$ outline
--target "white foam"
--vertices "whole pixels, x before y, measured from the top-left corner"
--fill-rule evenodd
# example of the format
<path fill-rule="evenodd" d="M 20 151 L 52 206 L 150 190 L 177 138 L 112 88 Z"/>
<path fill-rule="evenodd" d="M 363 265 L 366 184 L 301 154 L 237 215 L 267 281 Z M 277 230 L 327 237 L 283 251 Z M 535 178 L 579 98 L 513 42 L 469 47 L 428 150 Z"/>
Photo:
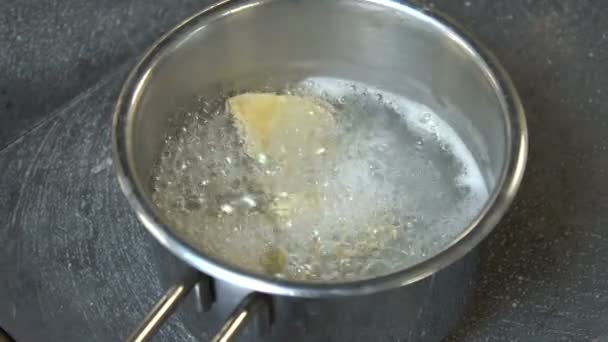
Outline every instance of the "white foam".
<path fill-rule="evenodd" d="M 463 171 L 455 180 L 472 191 L 472 201 L 484 201 L 488 196 L 488 189 L 478 165 L 469 149 L 452 127 L 447 123 L 429 107 L 398 95 L 361 83 L 353 81 L 326 77 L 315 77 L 303 80 L 299 85 L 308 91 L 319 96 L 328 96 L 334 98 L 341 98 L 348 95 L 359 94 L 363 91 L 381 97 L 386 104 L 391 106 L 396 113 L 400 114 L 410 127 L 423 131 L 430 135 L 434 135 L 447 146 L 463 165 Z"/>
<path fill-rule="evenodd" d="M 250 186 L 257 188 L 268 175 L 266 167 L 272 168 L 272 161 L 256 162 L 245 156 L 226 115 L 195 114 L 186 121 L 178 137 L 168 140 L 156 174 L 154 201 L 172 222 L 174 229 L 202 250 L 235 265 L 258 272 L 270 272 L 260 264 L 283 259 L 280 249 L 285 251 L 288 264 L 284 274 L 272 275 L 313 281 L 339 281 L 367 278 L 390 273 L 419 262 L 440 251 L 459 235 L 487 199 L 488 193 L 479 168 L 467 146 L 453 129 L 428 107 L 388 92 L 359 83 L 332 78 L 309 78 L 289 91 L 295 95 L 320 97 L 336 106 L 336 145 L 330 155 L 336 155 L 324 162 L 325 151 L 319 151 L 319 160 L 300 170 L 285 182 L 286 189 L 261 189 L 267 195 L 280 201 L 275 207 L 257 203 L 257 197 L 250 197 Z M 290 191 L 302 190 L 302 184 L 311 189 L 299 193 Z"/>

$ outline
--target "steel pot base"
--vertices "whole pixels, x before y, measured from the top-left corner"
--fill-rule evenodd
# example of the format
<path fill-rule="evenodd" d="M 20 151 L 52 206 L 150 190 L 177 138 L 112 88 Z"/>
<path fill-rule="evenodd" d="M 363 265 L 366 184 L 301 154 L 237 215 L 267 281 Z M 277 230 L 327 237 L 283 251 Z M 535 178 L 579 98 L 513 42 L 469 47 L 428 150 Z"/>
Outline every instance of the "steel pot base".
<path fill-rule="evenodd" d="M 448 326 L 453 325 L 458 315 L 449 315 L 441 312 L 461 312 L 470 277 L 467 255 L 491 232 L 510 204 L 522 179 L 527 152 L 527 131 L 523 109 L 511 81 L 492 55 L 456 26 L 437 14 L 414 6 L 386 0 L 284 0 L 236 1 L 219 2 L 189 19 L 166 35 L 149 50 L 127 79 L 117 103 L 113 124 L 113 139 L 116 170 L 121 187 L 143 225 L 163 246 L 191 268 L 192 276 L 203 274 L 212 278 L 215 301 L 211 308 L 219 315 L 229 315 L 223 311 L 252 291 L 272 295 L 273 331 L 279 332 L 294 329 L 304 332 L 324 329 L 324 320 L 335 319 L 336 330 L 346 326 L 341 338 L 393 336 L 397 339 L 433 341 L 439 337 L 425 328 L 427 320 L 436 317 Z M 269 81 L 284 84 L 305 76 L 329 76 L 361 82 L 420 102 L 439 114 L 463 140 L 480 166 L 484 180 L 493 193 L 480 213 L 445 250 L 416 265 L 392 274 L 367 280 L 330 284 L 316 284 L 275 279 L 232 267 L 195 249 L 170 229 L 150 202 L 150 172 L 157 158 L 167 131 L 169 117 L 196 95 L 212 98 L 220 92 L 243 89 Z M 132 340 L 147 339 L 180 301 L 194 282 L 184 282 L 172 289 Z M 251 300 L 236 313 L 244 321 L 252 308 L 264 307 L 265 300 Z M 329 315 L 314 318 L 317 310 Z"/>

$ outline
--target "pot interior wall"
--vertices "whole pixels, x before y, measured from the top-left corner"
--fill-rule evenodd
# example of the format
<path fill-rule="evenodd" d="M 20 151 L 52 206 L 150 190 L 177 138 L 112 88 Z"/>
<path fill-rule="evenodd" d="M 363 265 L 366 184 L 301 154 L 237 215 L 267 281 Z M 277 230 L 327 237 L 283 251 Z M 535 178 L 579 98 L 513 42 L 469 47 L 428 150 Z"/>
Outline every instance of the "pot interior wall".
<path fill-rule="evenodd" d="M 132 156 L 136 178 L 149 195 L 149 173 L 157 159 L 166 134 L 171 134 L 170 118 L 191 109 L 197 99 L 216 99 L 220 96 L 240 91 L 275 88 L 312 76 L 336 77 L 361 82 L 416 101 L 431 108 L 458 133 L 477 161 L 489 190 L 493 191 L 505 163 L 507 135 L 504 110 L 490 72 L 471 48 L 445 27 L 413 10 L 383 1 L 336 1 L 309 0 L 305 1 L 280 1 L 234 2 L 215 10 L 211 16 L 201 16 L 178 30 L 158 60 L 141 82 L 142 91 L 129 129 L 133 130 Z"/>

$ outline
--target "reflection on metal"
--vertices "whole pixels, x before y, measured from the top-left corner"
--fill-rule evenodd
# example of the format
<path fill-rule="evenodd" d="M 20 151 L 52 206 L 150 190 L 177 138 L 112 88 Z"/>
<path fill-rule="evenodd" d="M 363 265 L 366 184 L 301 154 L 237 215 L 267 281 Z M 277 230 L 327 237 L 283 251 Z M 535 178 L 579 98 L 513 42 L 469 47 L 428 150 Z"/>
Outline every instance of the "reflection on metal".
<path fill-rule="evenodd" d="M 9 333 L 5 332 L 1 327 L 0 330 L 0 342 L 16 342 L 7 334 Z"/>
<path fill-rule="evenodd" d="M 256 323 L 259 334 L 262 336 L 268 333 L 272 322 L 271 302 L 270 297 L 257 293 L 253 293 L 245 297 L 239 305 L 228 318 L 218 334 L 213 338 L 212 342 L 231 342 L 235 340 L 248 322 L 253 318 L 256 319 Z"/>
<path fill-rule="evenodd" d="M 200 313 L 206 312 L 210 310 L 215 300 L 213 288 L 213 282 L 211 278 L 207 276 L 203 276 L 203 278 L 195 285 L 194 290 L 196 310 Z"/>
<path fill-rule="evenodd" d="M 185 278 L 182 282 L 171 287 L 127 339 L 126 342 L 142 342 L 149 341 L 186 296 L 194 286 L 200 276 L 192 274 Z"/>
<path fill-rule="evenodd" d="M 474 268 L 470 258 L 476 247 L 493 229 L 512 201 L 522 178 L 527 154 L 527 128 L 522 104 L 511 80 L 495 58 L 482 46 L 453 23 L 437 13 L 402 1 L 380 0 L 336 1 L 315 0 L 299 1 L 266 1 L 245 0 L 223 2 L 190 18 L 153 46 L 127 79 L 116 106 L 113 123 L 114 160 L 121 188 L 138 217 L 155 239 L 187 264 L 216 279 L 214 289 L 219 295 L 226 286 L 241 291 L 256 291 L 273 295 L 273 314 L 283 317 L 278 332 L 296 322 L 295 318 L 309 318 L 294 300 L 306 298 L 323 309 L 311 326 L 330 326 L 338 333 L 346 331 L 351 335 L 379 327 L 390 326 L 390 334 L 408 335 L 417 330 L 424 341 L 439 341 L 461 316 Z M 485 162 L 484 175 L 492 190 L 492 196 L 478 216 L 445 250 L 420 263 L 389 275 L 358 281 L 335 283 L 313 283 L 271 278 L 234 267 L 197 250 L 174 233 L 149 203 L 150 191 L 145 186 L 166 132 L 168 117 L 186 94 L 196 93 L 200 98 L 212 98 L 235 89 L 249 89 L 254 78 L 267 80 L 269 73 L 273 75 L 271 86 L 281 88 L 307 75 L 338 76 L 347 79 L 364 81 L 396 94 L 414 98 L 450 113 L 450 123 L 479 160 Z M 253 316 L 260 318 L 260 328 L 268 328 L 270 320 L 270 297 L 256 294 L 247 297 L 234 312 L 213 342 L 231 341 Z M 147 339 L 189 289 L 171 289 L 138 330 Z M 231 300 L 216 297 L 216 303 L 223 311 Z M 201 87 L 203 81 L 196 75 L 205 75 L 204 84 L 221 84 L 227 87 Z M 433 281 L 434 291 L 428 290 L 430 274 L 443 280 Z M 349 320 L 327 320 L 333 317 L 357 316 Z M 358 327 L 350 322 L 366 322 Z M 210 28 L 214 34 L 202 34 Z"/>
<path fill-rule="evenodd" d="M 153 46 L 132 72 L 124 85 L 114 113 L 113 130 L 114 160 L 120 185 L 141 222 L 160 243 L 186 263 L 212 277 L 248 290 L 278 295 L 313 298 L 367 295 L 410 285 L 454 263 L 475 248 L 493 229 L 512 201 L 522 178 L 527 154 L 527 129 L 523 108 L 512 81 L 497 61 L 486 49 L 451 22 L 433 11 L 389 0 L 330 1 L 317 0 L 297 1 L 262 1 L 226 1 L 189 19 Z M 389 275 L 365 280 L 327 284 L 293 281 L 281 281 L 237 268 L 194 248 L 171 230 L 149 204 L 150 189 L 145 186 L 164 139 L 168 115 L 175 112 L 175 102 L 186 94 L 196 93 L 198 97 L 214 99 L 224 92 L 251 88 L 251 79 L 268 81 L 268 74 L 273 74 L 271 86 L 281 88 L 307 75 L 322 75 L 364 81 L 387 91 L 451 112 L 448 122 L 471 150 L 475 159 L 485 162 L 483 173 L 492 190 L 492 196 L 478 215 L 446 249 L 422 262 Z M 221 84 L 221 87 L 201 87 L 200 80 L 191 73 L 206 74 L 205 84 Z M 232 53 L 235 46 L 247 46 L 247 53 Z M 214 35 L 205 35 L 200 28 L 212 26 Z M 265 62 L 259 65 L 252 62 L 251 55 Z M 322 29 L 319 22 L 326 23 L 332 30 Z M 170 80 L 181 79 L 178 87 Z M 243 79 L 239 73 L 246 71 L 248 76 Z M 225 75 L 233 75 L 228 83 Z M 308 15 L 291 16 L 296 12 Z M 312 15 L 317 21 L 307 20 Z"/>

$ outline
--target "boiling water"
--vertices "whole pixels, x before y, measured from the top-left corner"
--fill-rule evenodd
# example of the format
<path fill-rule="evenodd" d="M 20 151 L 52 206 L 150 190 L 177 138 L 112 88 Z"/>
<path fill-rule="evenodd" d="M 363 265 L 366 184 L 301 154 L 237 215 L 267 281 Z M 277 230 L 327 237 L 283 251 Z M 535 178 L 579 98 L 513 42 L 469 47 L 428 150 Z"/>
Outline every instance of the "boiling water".
<path fill-rule="evenodd" d="M 204 252 L 226 262 L 255 272 L 292 279 L 311 281 L 340 281 L 369 278 L 393 272 L 422 261 L 444 249 L 478 213 L 489 194 L 475 160 L 458 135 L 437 115 L 421 104 L 353 82 L 326 78 L 313 78 L 286 89 L 287 93 L 324 99 L 334 106 L 336 144 L 332 158 L 320 155 L 307 161 L 294 176 L 280 181 L 284 189 L 268 189 L 265 180 L 278 174 L 281 166 L 261 158 L 252 158 L 246 154 L 232 118 L 221 103 L 205 103 L 198 111 L 184 114 L 178 134 L 167 137 L 165 147 L 155 171 L 153 200 L 177 233 Z"/>

